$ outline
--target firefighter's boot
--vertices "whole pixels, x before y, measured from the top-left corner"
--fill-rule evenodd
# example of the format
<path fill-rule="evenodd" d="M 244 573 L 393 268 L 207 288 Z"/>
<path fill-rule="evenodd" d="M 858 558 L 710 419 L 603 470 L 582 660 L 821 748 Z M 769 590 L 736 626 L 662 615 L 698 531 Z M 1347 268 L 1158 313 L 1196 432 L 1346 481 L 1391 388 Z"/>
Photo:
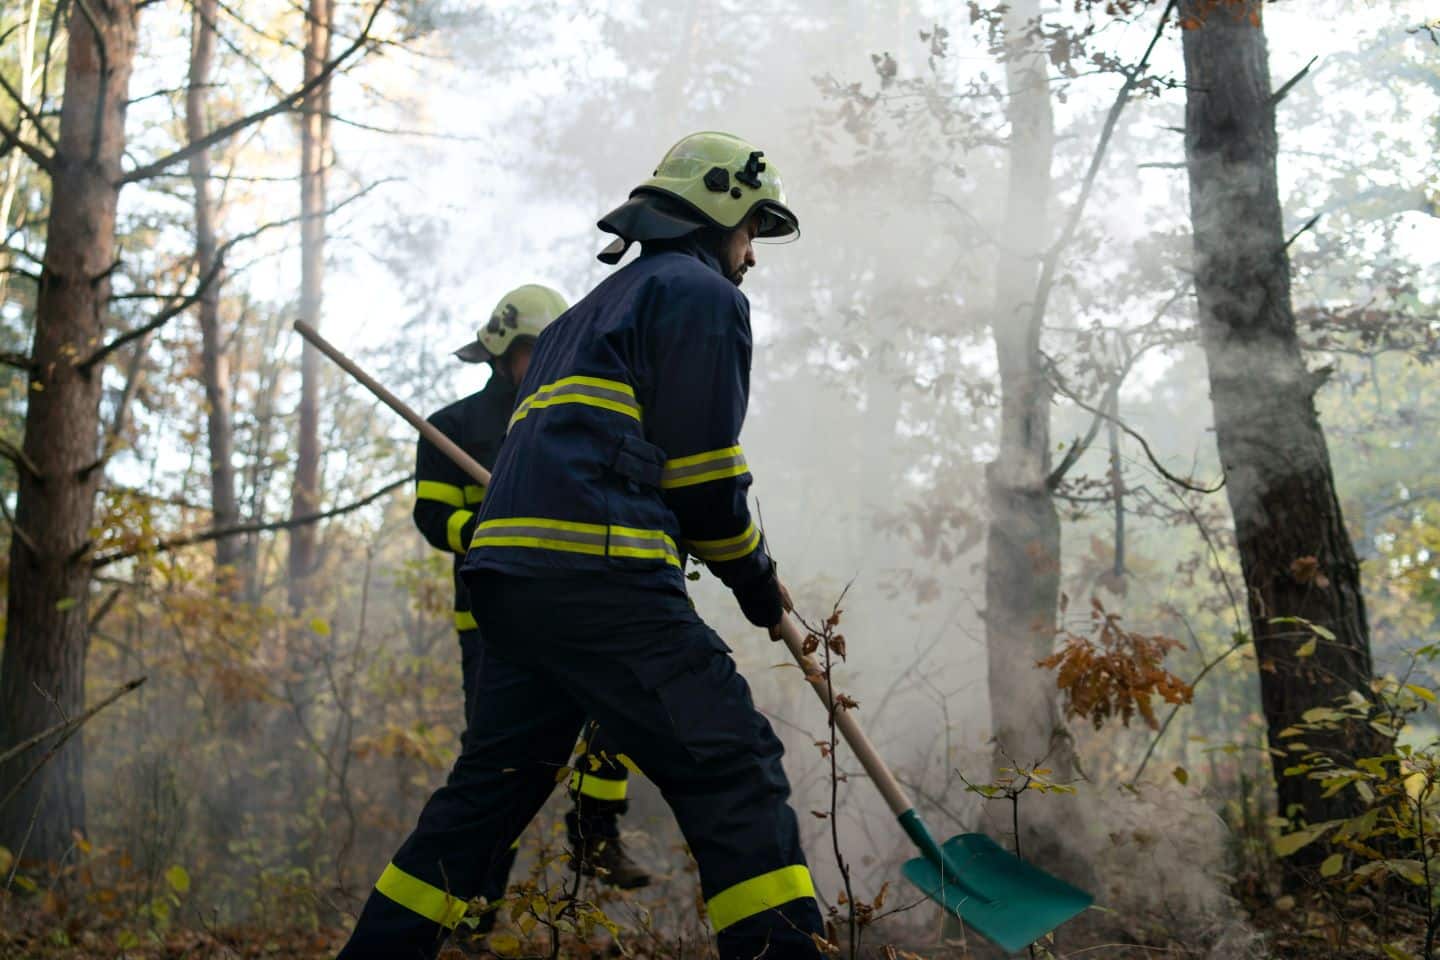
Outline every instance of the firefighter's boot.
<path fill-rule="evenodd" d="M 616 813 L 598 813 L 570 811 L 566 816 L 571 849 L 585 875 L 597 877 L 602 883 L 626 890 L 648 886 L 651 880 L 649 873 L 632 859 L 625 850 L 619 833 Z"/>

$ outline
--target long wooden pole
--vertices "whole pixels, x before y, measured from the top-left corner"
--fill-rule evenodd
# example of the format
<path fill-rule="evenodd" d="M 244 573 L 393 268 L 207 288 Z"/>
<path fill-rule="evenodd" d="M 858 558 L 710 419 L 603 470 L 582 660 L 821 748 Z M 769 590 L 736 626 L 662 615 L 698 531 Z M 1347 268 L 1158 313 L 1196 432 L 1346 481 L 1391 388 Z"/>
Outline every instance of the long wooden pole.
<path fill-rule="evenodd" d="M 373 393 L 379 399 L 406 420 L 456 464 L 480 484 L 489 486 L 491 473 L 467 454 L 457 445 L 436 428 L 370 376 L 337 348 L 326 340 L 310 325 L 302 320 L 296 320 L 293 328 L 323 353 Z"/>
<path fill-rule="evenodd" d="M 805 630 L 793 616 L 785 614 L 780 625 L 781 637 L 809 683 L 828 710 L 836 711 L 836 726 L 894 814 L 899 817 L 911 809 L 911 802 L 849 710 L 837 705 L 838 694 L 827 682 L 823 671 L 815 660 L 804 652 Z M 304 321 L 296 321 L 294 327 L 298 332 L 407 421 L 458 465 L 480 483 L 488 485 L 492 475 L 410 407 L 388 391 Z"/>

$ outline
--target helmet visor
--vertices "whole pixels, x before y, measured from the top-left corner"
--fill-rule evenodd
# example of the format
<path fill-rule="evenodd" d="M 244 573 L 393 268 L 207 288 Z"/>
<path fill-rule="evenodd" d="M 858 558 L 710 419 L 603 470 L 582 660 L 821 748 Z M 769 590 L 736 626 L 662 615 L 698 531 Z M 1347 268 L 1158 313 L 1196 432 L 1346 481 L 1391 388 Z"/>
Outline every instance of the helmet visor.
<path fill-rule="evenodd" d="M 790 243 L 798 239 L 800 235 L 798 219 L 787 207 L 775 201 L 765 200 L 757 204 L 755 209 L 759 216 L 756 238 L 757 242 L 776 243 Z"/>

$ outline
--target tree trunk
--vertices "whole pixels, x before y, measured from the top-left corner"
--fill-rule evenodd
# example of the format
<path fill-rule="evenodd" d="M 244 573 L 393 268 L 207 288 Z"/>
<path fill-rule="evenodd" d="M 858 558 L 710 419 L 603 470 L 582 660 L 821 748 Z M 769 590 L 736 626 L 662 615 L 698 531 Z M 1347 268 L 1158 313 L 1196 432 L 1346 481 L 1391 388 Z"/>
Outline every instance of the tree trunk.
<path fill-rule="evenodd" d="M 86 600 L 90 577 L 88 547 L 99 478 L 101 370 L 82 363 L 102 338 L 115 250 L 115 221 L 129 81 L 135 47 L 136 8 L 131 2 L 90 5 L 93 21 L 78 10 L 71 14 L 59 150 L 54 162 L 52 201 L 36 315 L 23 449 L 34 471 L 21 467 L 10 558 L 5 644 L 0 669 L 0 751 L 83 709 L 87 628 Z M 0 845 L 43 860 L 61 857 L 85 825 L 81 739 L 78 734 L 0 812 Z M 41 751 L 32 750 L 0 768 L 0 799 L 7 795 L 37 762 Z"/>
<path fill-rule="evenodd" d="M 1038 325 L 1033 310 L 1041 258 L 1047 242 L 1054 131 L 1043 43 L 1029 36 L 1040 15 L 1038 0 L 1018 0 L 1006 13 L 1008 110 L 1011 127 L 1004 248 L 998 262 L 993 324 L 1001 386 L 1001 419 L 998 457 L 988 465 L 986 477 L 990 516 L 986 562 L 986 629 L 992 721 L 1000 765 L 1037 765 L 1054 769 L 1057 776 L 1068 777 L 1073 765 L 1068 738 L 1059 716 L 1054 678 L 1034 664 L 1053 650 L 1060 571 L 1060 525 L 1047 482 L 1050 467 L 1050 387 L 1041 366 Z"/>
<path fill-rule="evenodd" d="M 219 315 L 221 276 L 217 275 L 203 292 L 197 307 L 202 339 L 202 377 L 206 398 L 213 527 L 222 528 L 236 525 L 239 520 L 233 462 L 234 447 L 228 370 Z M 186 99 L 187 138 L 194 143 L 209 133 L 205 108 L 215 45 L 216 0 L 195 0 L 189 82 Z M 211 160 L 209 149 L 190 157 L 189 171 L 194 193 L 197 275 L 208 277 L 218 255 L 214 204 L 210 188 Z M 216 540 L 216 578 L 226 591 L 235 595 L 236 567 L 241 558 L 242 543 L 236 536 Z"/>
<path fill-rule="evenodd" d="M 300 318 L 319 329 L 323 287 L 328 132 L 329 80 L 308 95 L 302 106 L 301 233 L 302 280 Z M 319 504 L 319 465 L 318 410 L 320 363 L 319 352 L 307 340 L 302 347 L 298 450 L 292 497 L 292 517 L 318 512 Z M 290 531 L 289 600 L 293 611 L 302 610 L 308 593 L 309 581 L 318 563 L 318 526 L 307 523 Z M 308 10 L 304 73 L 307 83 L 320 74 L 329 57 L 333 0 L 311 0 Z"/>
<path fill-rule="evenodd" d="M 1327 705 L 1355 690 L 1369 698 L 1372 667 L 1358 562 L 1342 518 L 1326 443 L 1313 401 L 1324 376 L 1307 370 L 1297 338 L 1276 173 L 1277 139 L 1260 0 L 1203 13 L 1208 4 L 1187 1 L 1181 8 L 1199 27 L 1183 31 L 1187 100 L 1185 139 L 1202 343 L 1207 357 L 1218 448 L 1235 525 L 1260 673 L 1261 697 L 1272 749 L 1285 746 L 1278 734 L 1312 707 Z M 1271 754 L 1280 813 L 1316 821 L 1351 815 L 1359 809 L 1359 797 L 1348 789 L 1324 799 L 1319 781 L 1282 774 L 1294 755 Z M 1327 735 L 1306 732 L 1308 746 L 1343 756 L 1384 750 L 1386 744 L 1364 723 Z M 1309 633 L 1293 624 L 1275 624 L 1282 617 L 1302 617 L 1333 632 L 1335 641 L 1321 640 L 1312 657 L 1296 655 Z"/>

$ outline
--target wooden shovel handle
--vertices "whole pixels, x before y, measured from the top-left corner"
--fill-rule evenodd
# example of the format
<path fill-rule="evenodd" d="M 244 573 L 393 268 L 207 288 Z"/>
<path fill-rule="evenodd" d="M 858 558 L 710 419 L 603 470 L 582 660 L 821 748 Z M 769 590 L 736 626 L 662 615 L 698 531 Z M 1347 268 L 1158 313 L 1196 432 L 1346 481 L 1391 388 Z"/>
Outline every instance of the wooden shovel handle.
<path fill-rule="evenodd" d="M 823 670 L 814 658 L 804 652 L 805 631 L 793 616 L 786 614 L 780 624 L 780 635 L 813 689 L 827 708 L 835 713 L 836 725 L 865 771 L 875 784 L 892 812 L 898 817 L 911 809 L 911 802 L 854 718 L 852 712 L 835 704 Z"/>
<path fill-rule="evenodd" d="M 312 326 L 301 320 L 295 320 L 294 329 L 302 336 L 368 389 L 380 400 L 404 418 L 443 453 L 480 484 L 488 486 L 492 480 L 490 472 L 468 455 L 456 444 L 370 376 L 337 348 L 322 337 Z"/>

